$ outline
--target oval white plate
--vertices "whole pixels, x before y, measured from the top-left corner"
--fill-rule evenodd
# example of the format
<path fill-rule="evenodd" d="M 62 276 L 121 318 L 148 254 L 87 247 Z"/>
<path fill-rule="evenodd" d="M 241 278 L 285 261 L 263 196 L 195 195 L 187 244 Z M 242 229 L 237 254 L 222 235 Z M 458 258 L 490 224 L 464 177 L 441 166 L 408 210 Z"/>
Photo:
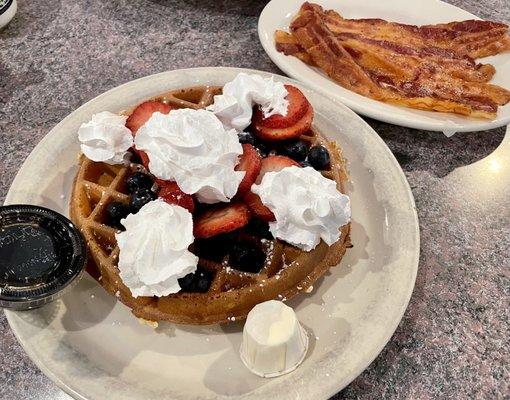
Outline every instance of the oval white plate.
<path fill-rule="evenodd" d="M 287 30 L 291 20 L 305 0 L 272 0 L 266 6 L 260 16 L 258 26 L 259 38 L 266 52 L 275 64 L 287 74 L 340 101 L 356 112 L 381 121 L 412 128 L 444 132 L 448 137 L 458 132 L 487 130 L 506 125 L 510 122 L 510 103 L 498 109 L 497 119 L 492 120 L 477 119 L 451 114 L 419 110 L 387 104 L 362 96 L 342 87 L 329 78 L 318 68 L 311 67 L 294 57 L 286 56 L 275 49 L 274 38 L 275 29 Z M 344 18 L 380 18 L 392 21 L 416 25 L 431 24 L 479 18 L 468 12 L 438 0 L 341 0 L 315 0 L 326 9 L 336 9 Z M 491 83 L 510 89 L 510 52 L 478 60 L 480 62 L 493 64 L 497 71 Z"/>
<path fill-rule="evenodd" d="M 352 240 L 354 244 L 338 268 L 333 268 L 310 295 L 302 295 L 290 302 L 310 334 L 310 350 L 302 365 L 293 373 L 269 380 L 250 374 L 238 356 L 243 323 L 206 327 L 178 326 L 164 322 L 155 330 L 138 322 L 125 307 L 89 278 L 84 279 L 67 295 L 49 306 L 28 312 L 6 312 L 10 325 L 21 344 L 40 369 L 75 398 L 95 400 L 140 399 L 225 399 L 243 395 L 247 399 L 267 399 L 275 396 L 279 399 L 326 399 L 344 387 L 370 364 L 390 338 L 404 313 L 414 286 L 419 254 L 419 232 L 413 197 L 401 169 L 385 144 L 369 126 L 346 107 L 284 77 L 276 76 L 277 80 L 293 83 L 302 88 L 315 108 L 315 123 L 328 137 L 339 141 L 349 162 L 352 183 L 349 189 L 353 206 Z M 30 203 L 43 205 L 66 214 L 79 151 L 76 129 L 94 113 L 105 110 L 117 112 L 166 90 L 205 84 L 222 85 L 243 70 L 231 68 L 202 68 L 166 72 L 137 80 L 113 89 L 85 104 L 62 121 L 41 141 L 20 170 L 7 196 L 6 203 Z"/>

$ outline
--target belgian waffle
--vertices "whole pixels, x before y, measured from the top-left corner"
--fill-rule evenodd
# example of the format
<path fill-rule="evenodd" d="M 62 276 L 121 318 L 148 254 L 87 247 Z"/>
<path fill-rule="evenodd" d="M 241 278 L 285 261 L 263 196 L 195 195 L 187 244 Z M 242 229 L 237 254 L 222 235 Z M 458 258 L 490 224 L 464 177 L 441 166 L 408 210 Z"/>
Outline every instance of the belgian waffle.
<path fill-rule="evenodd" d="M 108 225 L 106 207 L 112 202 L 128 203 L 130 199 L 124 183 L 135 170 L 144 170 L 141 165 L 132 163 L 128 165 L 112 165 L 94 162 L 81 155 L 78 172 L 74 184 L 70 207 L 71 218 L 81 231 L 88 245 L 88 270 L 110 294 L 117 296 L 126 306 L 131 308 L 134 315 L 147 321 L 168 321 L 185 324 L 205 324 L 222 323 L 245 318 L 248 312 L 258 303 L 272 299 L 289 299 L 299 293 L 309 291 L 315 281 L 331 267 L 339 263 L 350 244 L 350 224 L 342 226 L 340 239 L 330 247 L 322 242 L 312 251 L 306 252 L 279 240 L 262 239 L 251 234 L 240 233 L 259 243 L 266 252 L 266 262 L 259 273 L 246 273 L 230 267 L 227 255 L 221 260 L 214 260 L 200 255 L 199 266 L 210 272 L 213 277 L 209 290 L 205 293 L 182 292 L 162 297 L 133 297 L 120 278 L 117 264 L 119 252 L 115 237 L 116 229 Z M 174 107 L 200 109 L 212 103 L 214 95 L 221 93 L 221 87 L 206 87 L 184 88 L 161 95 L 155 98 Z M 338 189 L 344 193 L 347 176 L 344 159 L 336 143 L 328 141 L 313 128 L 300 138 L 311 144 L 321 144 L 328 149 L 331 158 L 330 169 L 320 172 L 326 177 L 336 181 Z"/>

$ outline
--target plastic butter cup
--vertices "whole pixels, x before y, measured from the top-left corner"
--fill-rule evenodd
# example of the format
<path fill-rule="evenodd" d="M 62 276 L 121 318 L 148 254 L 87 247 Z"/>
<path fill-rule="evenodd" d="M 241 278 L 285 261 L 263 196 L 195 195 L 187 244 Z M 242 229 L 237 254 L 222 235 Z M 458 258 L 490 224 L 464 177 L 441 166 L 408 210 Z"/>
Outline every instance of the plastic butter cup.
<path fill-rule="evenodd" d="M 295 370 L 305 358 L 308 347 L 308 338 L 307 334 L 299 322 L 293 309 L 289 307 L 280 301 L 270 300 L 257 305 L 249 312 L 243 331 L 243 340 L 240 351 L 241 360 L 251 372 L 262 377 L 268 378 L 280 376 Z"/>

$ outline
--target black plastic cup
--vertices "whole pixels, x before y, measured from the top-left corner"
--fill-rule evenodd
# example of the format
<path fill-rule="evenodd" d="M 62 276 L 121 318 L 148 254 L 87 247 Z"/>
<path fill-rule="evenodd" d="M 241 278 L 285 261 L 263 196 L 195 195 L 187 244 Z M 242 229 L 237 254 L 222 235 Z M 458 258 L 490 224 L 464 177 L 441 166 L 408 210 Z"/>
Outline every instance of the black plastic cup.
<path fill-rule="evenodd" d="M 0 207 L 0 307 L 22 310 L 37 308 L 58 298 L 73 285 L 77 283 L 83 272 L 86 262 L 86 244 L 80 232 L 70 220 L 56 212 L 42 207 L 30 205 L 10 205 Z"/>

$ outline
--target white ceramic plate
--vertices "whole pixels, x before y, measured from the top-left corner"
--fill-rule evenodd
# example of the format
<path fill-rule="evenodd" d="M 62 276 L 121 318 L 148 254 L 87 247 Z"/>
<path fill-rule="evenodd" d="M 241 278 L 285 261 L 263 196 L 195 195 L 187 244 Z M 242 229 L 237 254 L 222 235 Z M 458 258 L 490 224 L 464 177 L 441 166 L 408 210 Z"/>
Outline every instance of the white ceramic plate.
<path fill-rule="evenodd" d="M 278 29 L 287 30 L 291 20 L 305 0 L 272 0 L 266 5 L 259 18 L 258 31 L 260 40 L 265 50 L 274 63 L 287 74 L 340 101 L 356 112 L 381 121 L 412 128 L 444 132 L 448 137 L 458 132 L 486 130 L 506 125 L 510 122 L 510 103 L 499 109 L 496 120 L 475 119 L 451 114 L 417 110 L 388 104 L 362 96 L 342 87 L 326 76 L 321 70 L 307 65 L 296 58 L 276 51 L 274 41 L 274 32 Z M 461 9 L 437 0 L 316 0 L 312 0 L 327 9 L 337 10 L 344 18 L 380 18 L 392 21 L 416 25 L 431 24 L 479 18 Z M 510 89 L 510 52 L 496 56 L 480 59 L 479 62 L 494 64 L 497 71 L 491 83 Z"/>
<path fill-rule="evenodd" d="M 40 369 L 66 391 L 78 399 L 100 400 L 153 399 L 229 399 L 242 396 L 246 399 L 326 399 L 344 387 L 368 366 L 389 340 L 404 313 L 414 286 L 419 254 L 419 232 L 413 198 L 402 171 L 390 151 L 374 131 L 349 109 L 287 78 L 276 76 L 277 80 L 293 83 L 302 88 L 315 108 L 315 125 L 330 138 L 339 141 L 349 162 L 352 183 L 349 188 L 353 208 L 352 239 L 355 248 L 349 250 L 342 263 L 317 284 L 313 292 L 289 302 L 310 334 L 310 349 L 303 364 L 293 373 L 269 380 L 250 374 L 238 356 L 243 323 L 206 327 L 180 326 L 163 322 L 156 330 L 139 323 L 125 306 L 109 295 L 90 278 L 86 278 L 60 300 L 43 308 L 27 312 L 6 312 L 10 325 L 21 344 Z M 43 205 L 66 214 L 79 151 L 76 134 L 78 126 L 94 113 L 105 110 L 117 112 L 163 91 L 200 84 L 222 85 L 243 70 L 230 68 L 201 68 L 166 72 L 137 80 L 113 89 L 82 106 L 62 121 L 41 141 L 20 170 L 7 196 L 6 203 L 30 203 Z"/>

